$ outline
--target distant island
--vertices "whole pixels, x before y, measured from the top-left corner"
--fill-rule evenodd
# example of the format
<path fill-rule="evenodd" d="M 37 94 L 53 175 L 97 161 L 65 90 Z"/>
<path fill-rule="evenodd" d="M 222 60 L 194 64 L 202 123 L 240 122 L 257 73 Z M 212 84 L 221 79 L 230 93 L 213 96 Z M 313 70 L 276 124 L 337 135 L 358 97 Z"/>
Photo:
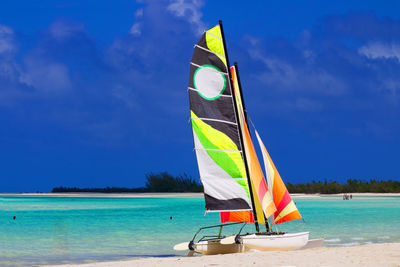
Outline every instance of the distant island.
<path fill-rule="evenodd" d="M 307 193 L 311 194 L 313 193 L 328 194 L 349 193 L 347 192 L 356 193 L 400 193 L 400 181 L 386 180 L 378 180 L 372 179 L 368 181 L 365 181 L 353 179 L 347 179 L 347 183 L 341 183 L 334 181 L 329 181 L 325 180 L 324 182 L 318 181 L 312 181 L 311 183 L 299 184 L 286 183 L 287 188 L 290 193 Z"/>
<path fill-rule="evenodd" d="M 198 182 L 190 176 L 186 174 L 180 175 L 176 177 L 166 172 L 162 172 L 157 174 L 151 173 L 146 175 L 146 180 L 145 187 L 133 188 L 117 187 L 95 188 L 88 188 L 66 187 L 62 186 L 53 188 L 51 192 L 54 193 L 85 192 L 102 193 L 133 193 L 156 192 L 199 192 L 203 192 L 203 186 Z"/>
<path fill-rule="evenodd" d="M 157 174 L 151 173 L 146 175 L 146 180 L 145 187 L 132 188 L 120 187 L 90 188 L 66 187 L 62 186 L 53 188 L 51 192 L 54 193 L 84 193 L 88 192 L 97 193 L 134 193 L 157 192 L 172 192 L 176 193 L 185 192 L 203 192 L 203 186 L 197 180 L 186 174 L 175 176 L 172 175 L 167 172 L 162 172 Z M 334 181 L 330 181 L 324 180 L 324 182 L 314 180 L 310 183 L 298 184 L 287 183 L 286 185 L 289 192 L 294 193 L 303 193 L 312 194 L 316 193 L 327 194 L 334 194 L 350 192 L 355 193 L 400 193 L 400 182 L 391 180 L 373 180 L 365 181 L 353 179 L 348 179 L 346 183 L 341 183 Z"/>

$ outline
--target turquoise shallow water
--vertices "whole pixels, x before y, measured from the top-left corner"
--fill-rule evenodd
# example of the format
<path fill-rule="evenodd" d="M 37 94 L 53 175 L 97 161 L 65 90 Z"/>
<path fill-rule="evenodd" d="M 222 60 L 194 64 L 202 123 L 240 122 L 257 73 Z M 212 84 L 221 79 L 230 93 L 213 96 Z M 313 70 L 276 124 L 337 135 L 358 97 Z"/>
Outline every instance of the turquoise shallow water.
<path fill-rule="evenodd" d="M 202 197 L 147 198 L 77 197 L 0 196 L 0 266 L 30 265 L 124 259 L 130 257 L 183 255 L 172 250 L 174 244 L 190 240 L 199 227 L 218 224 L 219 220 L 218 214 L 209 214 L 204 217 L 204 201 Z M 297 231 L 310 231 L 310 238 L 326 238 L 325 246 L 346 246 L 371 243 L 400 242 L 400 197 L 357 197 L 349 201 L 344 201 L 338 197 L 324 197 L 322 198 L 299 198 L 295 201 L 306 222 L 299 220 L 280 225 L 278 230 L 292 232 Z M 252 230 L 249 225 L 248 231 Z"/>

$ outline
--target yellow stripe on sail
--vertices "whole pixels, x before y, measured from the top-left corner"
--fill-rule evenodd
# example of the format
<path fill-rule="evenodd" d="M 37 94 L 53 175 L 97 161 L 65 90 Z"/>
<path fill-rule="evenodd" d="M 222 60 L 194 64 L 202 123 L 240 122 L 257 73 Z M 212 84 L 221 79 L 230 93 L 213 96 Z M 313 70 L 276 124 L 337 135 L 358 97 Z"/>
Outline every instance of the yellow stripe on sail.
<path fill-rule="evenodd" d="M 255 209 L 257 215 L 257 219 L 258 223 L 263 224 L 265 224 L 265 221 L 263 213 L 263 209 L 261 205 L 261 201 L 259 201 L 257 194 L 253 194 Z M 255 190 L 254 184 L 252 182 L 251 184 L 253 192 L 257 192 Z"/>
<path fill-rule="evenodd" d="M 190 112 L 193 123 L 199 127 L 204 135 L 208 137 L 212 137 L 212 142 L 216 147 L 220 149 L 227 150 L 238 151 L 238 148 L 234 142 L 224 133 L 215 129 L 197 117 L 197 115 L 191 110 Z M 243 166 L 243 176 L 244 174 L 244 168 Z M 211 147 L 207 147 L 205 148 L 209 148 Z"/>
<path fill-rule="evenodd" d="M 220 27 L 221 26 L 217 25 L 216 26 L 208 30 L 207 33 L 209 33 L 221 39 L 222 39 L 221 30 L 220 32 Z"/>
<path fill-rule="evenodd" d="M 264 213 L 267 218 L 271 216 L 276 210 L 276 208 L 274 204 L 270 193 L 268 192 L 269 193 L 265 194 L 262 202 L 262 207 L 264 207 Z"/>
<path fill-rule="evenodd" d="M 279 214 L 275 219 L 275 221 L 281 220 L 280 219 L 294 211 L 298 210 L 297 209 L 293 201 L 293 199 Z"/>
<path fill-rule="evenodd" d="M 215 129 L 197 117 L 197 116 L 191 109 L 192 126 L 198 137 L 205 149 L 218 149 L 223 151 L 207 151 L 211 158 L 222 168 L 234 178 L 246 178 L 246 173 L 243 159 L 239 150 L 235 143 L 224 133 Z M 247 182 L 246 185 L 240 181 L 238 181 L 242 186 L 246 186 L 245 189 L 247 189 Z"/>
<path fill-rule="evenodd" d="M 222 60 L 226 67 L 228 67 L 227 66 L 224 49 L 220 27 L 219 25 L 218 25 L 207 31 L 206 32 L 206 41 L 208 49 L 216 53 L 217 56 Z"/>

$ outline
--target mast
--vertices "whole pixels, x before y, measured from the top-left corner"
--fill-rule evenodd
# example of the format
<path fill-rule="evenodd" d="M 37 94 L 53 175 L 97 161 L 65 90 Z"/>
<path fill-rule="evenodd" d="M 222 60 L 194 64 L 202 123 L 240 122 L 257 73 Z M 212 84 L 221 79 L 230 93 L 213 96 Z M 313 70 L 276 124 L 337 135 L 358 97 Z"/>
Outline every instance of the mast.
<path fill-rule="evenodd" d="M 247 126 L 249 130 L 249 134 L 250 134 L 250 130 L 248 118 L 247 114 L 247 110 L 245 104 L 242 91 L 242 87 L 240 79 L 239 71 L 238 70 L 238 66 L 237 62 L 234 62 L 234 66 L 236 74 L 236 76 L 239 87 L 240 98 L 243 106 L 243 109 Z M 271 231 L 270 230 L 270 228 L 268 220 L 265 216 L 265 214 L 264 213 L 265 225 L 267 232 Z M 253 202 L 253 199 L 252 200 Z"/>
<path fill-rule="evenodd" d="M 240 141 L 242 148 L 242 152 L 245 165 L 247 180 L 249 187 L 249 192 L 253 209 L 254 222 L 255 226 L 257 232 L 259 232 L 259 226 L 257 218 L 256 210 L 255 205 L 254 198 L 250 176 L 250 172 L 249 172 L 247 159 L 244 147 L 243 136 L 243 135 L 240 129 L 239 132 Z M 232 79 L 232 75 L 230 71 L 230 67 L 228 55 L 226 45 L 225 39 L 222 22 L 223 21 L 219 20 L 219 25 L 220 27 L 223 44 L 225 55 L 230 83 L 232 85 L 233 85 Z M 236 100 L 234 96 L 234 91 L 232 86 L 232 92 L 233 97 L 232 97 L 234 104 L 235 116 L 238 124 L 240 127 L 240 121 L 239 116 L 237 110 L 237 105 Z M 246 119 L 246 123 L 248 124 L 247 119 L 247 115 L 245 112 Z M 240 92 L 240 87 L 239 90 Z"/>

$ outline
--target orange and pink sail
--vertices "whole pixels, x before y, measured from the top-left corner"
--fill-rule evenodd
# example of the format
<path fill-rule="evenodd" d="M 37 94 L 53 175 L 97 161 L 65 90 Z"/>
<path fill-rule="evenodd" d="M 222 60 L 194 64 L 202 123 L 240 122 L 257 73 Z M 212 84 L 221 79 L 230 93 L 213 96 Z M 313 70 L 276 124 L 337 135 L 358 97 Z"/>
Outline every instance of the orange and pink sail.
<path fill-rule="evenodd" d="M 255 131 L 262 153 L 264 161 L 265 169 L 266 174 L 271 193 L 273 197 L 273 201 L 276 207 L 276 211 L 273 216 L 272 221 L 276 224 L 298 219 L 302 218 L 283 181 L 263 143 L 257 131 Z"/>
<path fill-rule="evenodd" d="M 265 223 L 265 218 L 271 218 L 272 224 L 277 224 L 302 218 L 278 172 L 257 131 L 256 135 L 262 152 L 268 184 L 266 182 L 258 160 L 246 121 L 244 110 L 240 94 L 240 90 L 235 66 L 231 67 L 232 85 L 237 105 L 237 109 L 241 123 L 241 129 L 243 136 L 244 149 L 247 156 L 248 165 L 253 192 L 255 192 L 255 208 L 257 215 L 257 219 L 259 223 Z M 221 222 L 254 222 L 254 217 L 252 212 L 248 211 L 232 211 L 230 212 L 221 212 Z"/>
<path fill-rule="evenodd" d="M 242 133 L 244 147 L 244 151 L 247 157 L 247 162 L 252 189 L 253 192 L 254 204 L 257 216 L 257 221 L 263 224 L 265 223 L 265 219 L 271 216 L 276 210 L 276 209 L 267 185 L 253 144 L 247 124 L 243 106 L 236 68 L 234 66 L 230 68 L 232 80 L 232 85 L 236 102 L 236 108 L 240 122 L 240 129 Z"/>

